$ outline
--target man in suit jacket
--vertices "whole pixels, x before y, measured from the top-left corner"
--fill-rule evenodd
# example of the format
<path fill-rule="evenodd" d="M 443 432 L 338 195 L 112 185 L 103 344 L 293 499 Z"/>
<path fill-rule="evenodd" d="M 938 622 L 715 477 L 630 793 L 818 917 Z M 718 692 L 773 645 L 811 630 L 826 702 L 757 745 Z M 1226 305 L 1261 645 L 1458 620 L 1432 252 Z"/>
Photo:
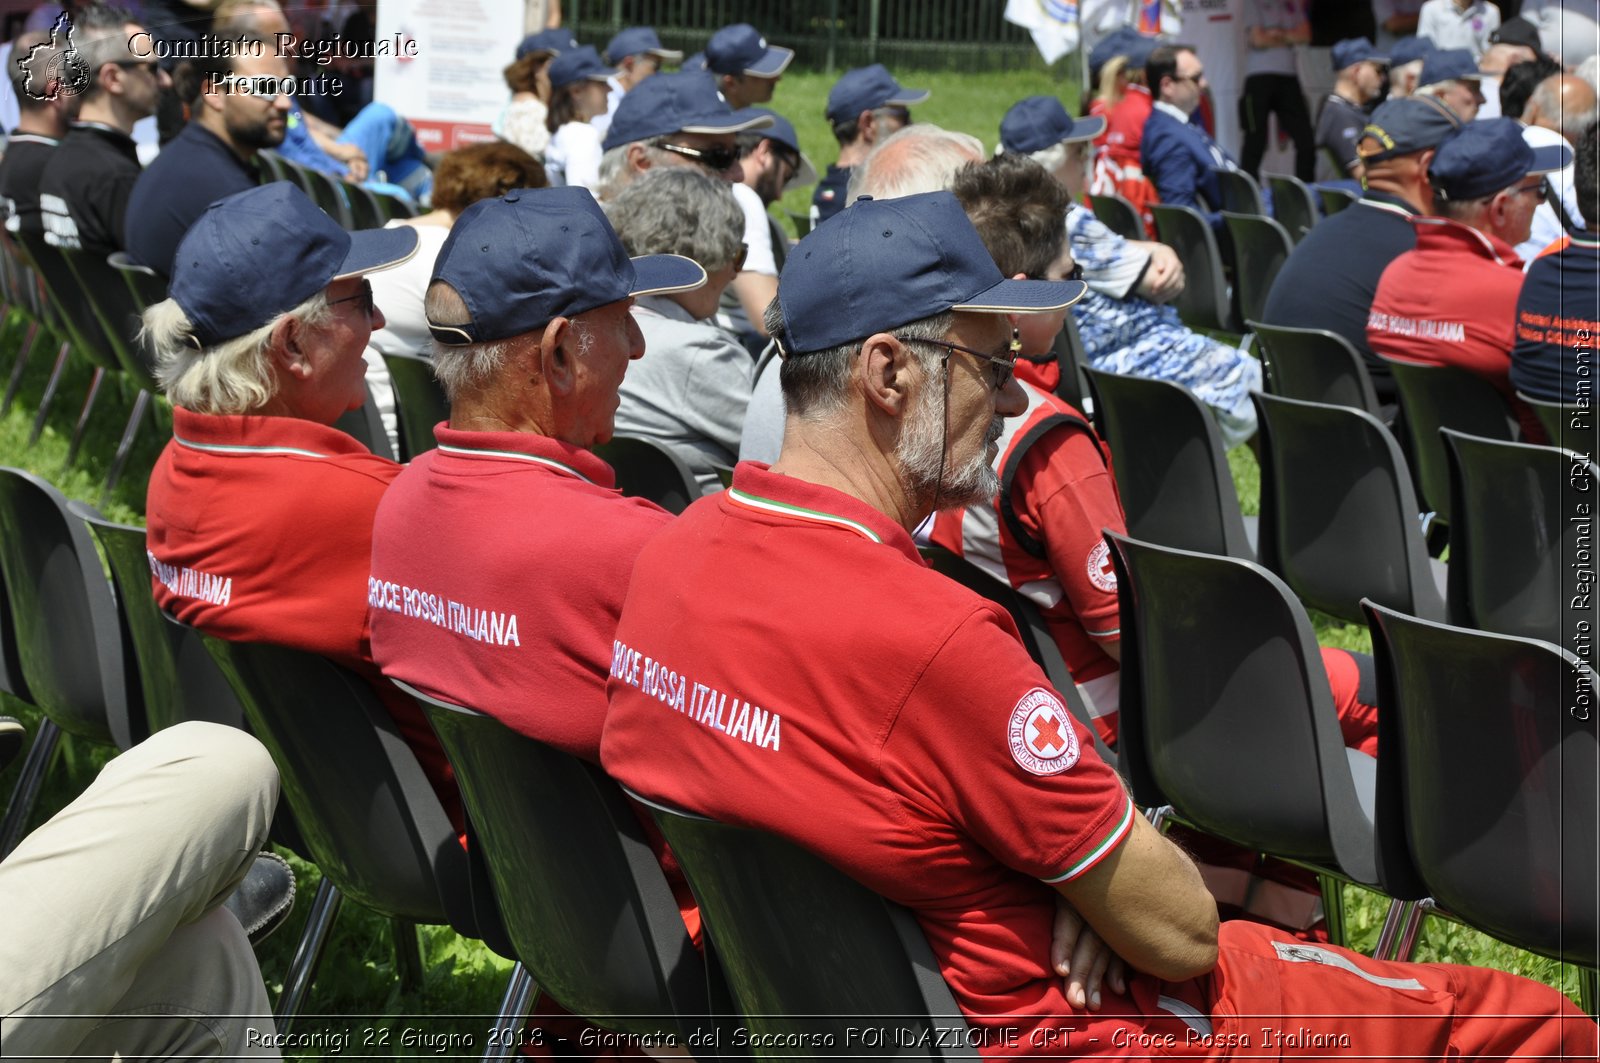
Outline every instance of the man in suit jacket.
<path fill-rule="evenodd" d="M 1146 66 L 1147 81 L 1156 98 L 1141 141 L 1141 160 L 1144 173 L 1155 184 L 1161 203 L 1190 206 L 1205 215 L 1214 228 L 1220 229 L 1221 188 L 1214 172 L 1216 168 L 1238 169 L 1236 162 L 1190 118 L 1198 106 L 1206 83 L 1203 65 L 1191 46 L 1179 44 L 1160 46 L 1152 52 Z"/>

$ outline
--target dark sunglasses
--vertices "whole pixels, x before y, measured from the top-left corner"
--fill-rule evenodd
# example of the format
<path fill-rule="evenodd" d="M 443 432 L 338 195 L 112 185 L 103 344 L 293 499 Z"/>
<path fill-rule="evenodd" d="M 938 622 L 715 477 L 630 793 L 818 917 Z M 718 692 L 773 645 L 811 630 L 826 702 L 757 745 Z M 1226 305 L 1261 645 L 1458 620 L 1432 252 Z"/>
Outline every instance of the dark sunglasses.
<path fill-rule="evenodd" d="M 692 159 L 714 172 L 719 174 L 728 170 L 739 161 L 739 154 L 736 148 L 722 146 L 700 149 L 669 143 L 663 143 L 658 146 L 664 150 Z"/>

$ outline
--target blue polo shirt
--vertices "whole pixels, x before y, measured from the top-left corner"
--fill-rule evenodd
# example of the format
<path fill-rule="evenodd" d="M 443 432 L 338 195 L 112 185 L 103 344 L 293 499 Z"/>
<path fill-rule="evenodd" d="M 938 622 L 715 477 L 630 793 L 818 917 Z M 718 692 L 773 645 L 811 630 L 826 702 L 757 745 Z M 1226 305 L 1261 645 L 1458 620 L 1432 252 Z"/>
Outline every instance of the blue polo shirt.
<path fill-rule="evenodd" d="M 258 185 L 260 176 L 253 162 L 245 162 L 217 136 L 193 120 L 165 146 L 155 160 L 142 173 L 133 187 L 126 215 L 124 245 L 131 258 L 169 277 L 177 248 L 184 234 L 212 202 Z"/>
<path fill-rule="evenodd" d="M 1600 235 L 1590 232 L 1568 237 L 1556 251 L 1542 255 L 1528 268 L 1517 305 L 1515 341 L 1511 354 L 1510 376 L 1513 387 L 1533 398 L 1570 404 L 1578 402 L 1580 377 L 1584 384 L 1583 397 L 1594 399 L 1595 346 L 1600 335 Z"/>

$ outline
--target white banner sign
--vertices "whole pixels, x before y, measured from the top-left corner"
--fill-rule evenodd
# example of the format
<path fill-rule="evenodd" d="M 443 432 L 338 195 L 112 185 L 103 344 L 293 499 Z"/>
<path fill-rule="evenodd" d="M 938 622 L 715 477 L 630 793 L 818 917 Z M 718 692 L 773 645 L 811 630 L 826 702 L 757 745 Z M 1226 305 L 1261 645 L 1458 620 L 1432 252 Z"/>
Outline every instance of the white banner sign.
<path fill-rule="evenodd" d="M 444 151 L 466 144 L 493 139 L 491 126 L 511 95 L 500 73 L 514 58 L 515 47 L 523 35 L 524 7 L 522 0 L 382 0 L 378 6 L 377 35 L 380 40 L 415 40 L 414 56 L 379 56 L 375 62 L 375 99 L 394 108 L 416 127 L 420 144 L 428 151 Z"/>

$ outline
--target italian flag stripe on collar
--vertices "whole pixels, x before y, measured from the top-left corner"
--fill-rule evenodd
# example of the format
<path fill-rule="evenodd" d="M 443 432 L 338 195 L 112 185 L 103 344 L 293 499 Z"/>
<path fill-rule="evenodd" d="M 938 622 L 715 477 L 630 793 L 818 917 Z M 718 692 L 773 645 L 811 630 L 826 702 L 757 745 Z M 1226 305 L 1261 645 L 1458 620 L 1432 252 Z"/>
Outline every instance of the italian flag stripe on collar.
<path fill-rule="evenodd" d="M 188 448 L 209 452 L 230 454 L 290 455 L 317 458 L 327 458 L 326 454 L 300 448 L 281 446 L 265 446 L 203 443 L 187 440 L 174 433 L 174 441 Z"/>
<path fill-rule="evenodd" d="M 757 496 L 735 488 L 729 488 L 726 492 L 731 501 L 755 510 L 777 514 L 809 522 L 832 525 L 848 529 L 876 543 L 882 543 L 881 537 L 867 526 L 851 519 Z"/>
<path fill-rule="evenodd" d="M 1131 829 L 1135 810 L 1131 799 L 1127 799 L 1122 817 L 1107 835 L 1084 856 L 1060 875 L 1044 881 L 1054 883 L 1070 881 L 1079 877 L 1096 865 L 1114 850 Z"/>
<path fill-rule="evenodd" d="M 442 444 L 438 444 L 438 450 L 457 456 L 466 457 L 484 456 L 521 461 L 544 466 L 580 479 L 587 483 L 593 482 L 576 469 L 561 462 L 540 456 L 512 451 L 470 448 Z"/>

